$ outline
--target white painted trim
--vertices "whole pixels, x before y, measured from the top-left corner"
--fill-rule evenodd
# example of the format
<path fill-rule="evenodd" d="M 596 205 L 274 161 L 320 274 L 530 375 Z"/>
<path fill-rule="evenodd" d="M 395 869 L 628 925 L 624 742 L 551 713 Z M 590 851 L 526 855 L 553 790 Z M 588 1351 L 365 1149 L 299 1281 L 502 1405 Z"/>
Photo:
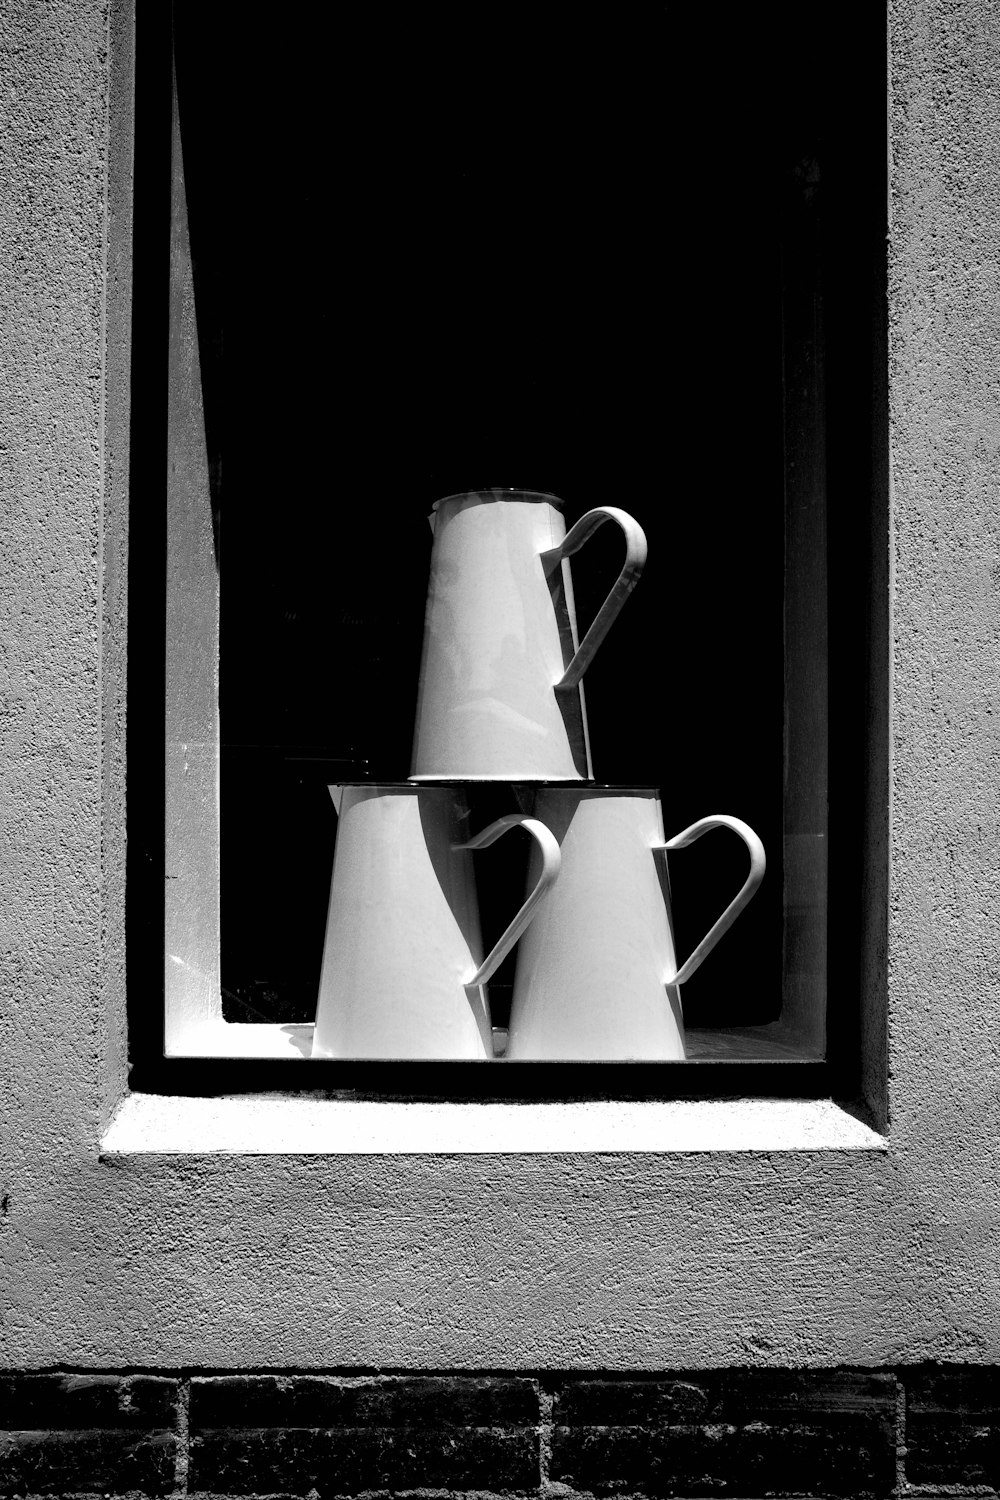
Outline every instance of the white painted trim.
<path fill-rule="evenodd" d="M 778 1100 L 540 1103 L 397 1103 L 268 1096 L 189 1098 L 136 1094 L 124 1099 L 101 1143 L 101 1156 L 166 1155 L 454 1155 L 720 1153 L 885 1151 L 887 1141 L 830 1100 Z"/>
<path fill-rule="evenodd" d="M 178 1020 L 168 1032 L 163 1055 L 174 1058 L 216 1057 L 222 1059 L 243 1059 L 248 1058 L 294 1060 L 307 1060 L 311 1057 L 314 1023 L 287 1024 L 231 1023 L 214 1016 L 199 1018 L 188 1015 Z"/>

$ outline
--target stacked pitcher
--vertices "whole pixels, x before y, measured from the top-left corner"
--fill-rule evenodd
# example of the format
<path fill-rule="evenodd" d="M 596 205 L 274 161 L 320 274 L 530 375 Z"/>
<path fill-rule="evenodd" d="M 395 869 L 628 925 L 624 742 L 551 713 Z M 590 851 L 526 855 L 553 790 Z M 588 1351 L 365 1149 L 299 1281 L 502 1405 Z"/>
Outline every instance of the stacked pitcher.
<path fill-rule="evenodd" d="M 494 1055 L 487 982 L 520 937 L 505 1060 L 672 1060 L 686 1056 L 679 986 L 693 974 L 756 891 L 766 867 L 763 846 L 747 824 L 723 814 L 707 817 L 665 842 L 659 797 L 654 789 L 599 786 L 593 780 L 582 677 L 643 569 L 647 543 L 638 522 L 617 507 L 596 507 L 566 532 L 561 501 L 551 495 L 522 490 L 488 490 L 450 496 L 432 508 L 433 544 L 411 774 L 407 783 L 332 786 L 338 828 L 313 1051 L 314 1057 L 488 1059 Z M 721 826 L 738 833 L 750 851 L 750 870 L 742 889 L 682 966 L 676 963 L 665 856 Z M 532 840 L 526 897 L 515 919 L 484 958 L 472 856 L 517 828 Z M 569 558 L 608 521 L 625 533 L 626 555 L 620 575 L 581 643 L 578 639 Z M 469 796 L 472 786 L 516 784 L 522 812 L 502 818 L 471 838 Z"/>

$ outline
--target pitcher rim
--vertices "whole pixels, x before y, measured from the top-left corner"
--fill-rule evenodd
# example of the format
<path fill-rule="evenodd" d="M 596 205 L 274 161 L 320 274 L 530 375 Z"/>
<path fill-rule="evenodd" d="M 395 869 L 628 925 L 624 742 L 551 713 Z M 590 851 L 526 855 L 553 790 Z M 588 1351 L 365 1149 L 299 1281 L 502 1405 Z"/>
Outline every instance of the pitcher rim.
<path fill-rule="evenodd" d="M 483 503 L 491 503 L 515 500 L 532 503 L 549 503 L 562 510 L 565 502 L 554 494 L 527 489 L 494 487 L 485 489 L 476 489 L 451 494 L 433 502 L 432 511 L 437 512 L 439 508 L 451 502 L 475 499 Z"/>
<path fill-rule="evenodd" d="M 639 784 L 616 784 L 591 782 L 576 784 L 562 782 L 549 781 L 535 783 L 535 789 L 540 793 L 558 793 L 602 797 L 609 801 L 613 796 L 651 798 L 662 801 L 662 788 L 654 786 Z"/>
<path fill-rule="evenodd" d="M 418 775 L 404 781 L 374 780 L 341 780 L 323 783 L 329 788 L 377 790 L 388 794 L 440 790 L 475 790 L 488 786 L 506 790 L 522 787 L 537 792 L 556 792 L 580 795 L 661 797 L 661 787 L 645 784 L 600 783 L 591 780 L 524 776 L 501 778 L 495 776 L 473 777 L 422 777 Z"/>

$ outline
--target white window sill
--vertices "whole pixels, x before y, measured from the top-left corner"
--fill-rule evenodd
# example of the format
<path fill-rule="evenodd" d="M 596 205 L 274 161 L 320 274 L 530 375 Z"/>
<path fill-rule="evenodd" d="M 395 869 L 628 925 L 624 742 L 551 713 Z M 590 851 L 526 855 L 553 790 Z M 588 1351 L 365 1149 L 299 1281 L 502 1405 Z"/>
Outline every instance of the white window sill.
<path fill-rule="evenodd" d="M 100 1145 L 101 1157 L 163 1154 L 312 1155 L 617 1154 L 718 1152 L 885 1151 L 887 1140 L 830 1100 L 778 1100 L 542 1103 L 402 1103 L 324 1100 L 282 1096 L 253 1096 L 206 1099 L 135 1094 L 122 1101 Z"/>
<path fill-rule="evenodd" d="M 164 1054 L 171 1057 L 243 1059 L 268 1058 L 285 1060 L 310 1060 L 315 1027 L 313 1023 L 287 1024 L 261 1024 L 231 1023 L 220 1019 L 199 1019 L 174 1026 Z"/>

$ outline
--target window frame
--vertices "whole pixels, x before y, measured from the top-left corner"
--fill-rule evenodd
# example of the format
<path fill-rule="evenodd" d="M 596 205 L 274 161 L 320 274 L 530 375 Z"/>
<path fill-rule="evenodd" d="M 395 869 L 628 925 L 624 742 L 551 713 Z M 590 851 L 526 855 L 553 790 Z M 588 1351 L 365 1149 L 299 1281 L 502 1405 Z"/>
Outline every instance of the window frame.
<path fill-rule="evenodd" d="M 260 1087 L 388 1092 L 403 1099 L 424 1092 L 436 1097 L 591 1097 L 595 1092 L 630 1097 L 722 1096 L 735 1091 L 788 1097 L 855 1096 L 866 1068 L 860 1043 L 860 996 L 847 994 L 835 1011 L 828 1003 L 828 1049 L 826 1058 L 745 1058 L 732 1062 L 690 1059 L 678 1064 L 535 1064 L 502 1070 L 451 1064 L 420 1065 L 417 1079 L 413 1063 L 327 1063 L 307 1058 L 311 1024 L 237 1023 L 223 1019 L 217 955 L 213 960 L 211 940 L 202 943 L 202 981 L 188 987 L 184 996 L 165 996 L 163 1026 L 149 1016 L 148 1005 L 132 1017 L 133 1077 L 138 1088 L 181 1087 L 202 1090 Z M 163 868 L 163 834 L 152 831 L 159 807 L 152 783 L 134 800 L 130 826 L 137 833 L 130 877 L 132 891 L 130 964 L 145 963 L 156 920 L 144 908 Z M 851 966 L 860 971 L 864 941 L 862 904 L 842 891 L 832 897 L 833 913 L 851 932 L 835 971 L 841 1002 L 851 987 Z M 146 288 L 138 297 L 136 349 L 155 345 L 154 327 L 176 343 L 168 298 L 152 284 L 164 271 L 162 264 L 146 273 Z M 148 752 L 148 733 L 158 711 L 157 693 L 168 687 L 168 668 L 161 679 L 144 664 L 142 682 L 129 685 L 137 709 L 130 721 L 130 742 Z M 179 140 L 175 98 L 171 87 L 171 140 L 152 119 L 154 97 L 162 113 L 168 81 L 161 62 L 159 88 L 147 91 L 145 132 L 159 136 L 159 159 L 177 165 Z M 204 817 L 190 836 L 203 894 L 217 883 L 218 833 Z M 134 385 L 133 402 L 138 439 L 156 428 L 155 400 L 163 400 L 162 384 Z M 130 608 L 141 632 L 148 632 L 158 610 L 165 615 L 165 594 L 151 587 L 146 582 L 132 593 Z M 161 526 L 146 513 L 132 526 L 135 552 L 154 558 L 164 542 Z M 162 206 L 157 210 L 152 189 L 139 187 L 137 195 L 148 194 L 139 222 L 162 229 Z M 147 452 L 144 469 L 150 494 L 164 485 L 155 452 Z M 844 782 L 850 792 L 863 791 L 864 765 L 861 756 Z M 822 352 L 806 351 L 809 378 L 821 385 Z M 848 819 L 855 842 L 841 863 L 852 857 L 864 838 L 856 812 Z M 786 411 L 786 435 L 804 451 L 791 406 Z M 202 773 L 208 789 L 219 774 L 209 747 Z M 805 236 L 816 234 L 804 193 L 800 204 Z M 828 248 L 816 247 L 806 276 L 817 273 Z M 856 664 L 863 640 L 858 632 L 846 654 Z M 817 289 L 807 285 L 795 289 L 804 305 Z M 871 522 L 873 536 L 881 534 L 877 499 Z M 203 920 L 217 890 L 213 897 L 196 902 Z M 878 414 L 872 414 L 873 447 L 877 445 Z M 874 619 L 879 605 L 873 593 L 867 608 Z M 176 210 L 178 174 L 170 170 Z M 178 392 L 167 389 L 166 401 L 177 406 Z M 861 722 L 857 700 L 851 705 L 857 727 Z M 173 275 L 177 276 L 177 246 L 173 246 Z M 806 440 L 816 447 L 816 426 Z M 165 27 L 159 45 L 170 45 Z M 136 364 L 149 368 L 145 354 Z"/>

